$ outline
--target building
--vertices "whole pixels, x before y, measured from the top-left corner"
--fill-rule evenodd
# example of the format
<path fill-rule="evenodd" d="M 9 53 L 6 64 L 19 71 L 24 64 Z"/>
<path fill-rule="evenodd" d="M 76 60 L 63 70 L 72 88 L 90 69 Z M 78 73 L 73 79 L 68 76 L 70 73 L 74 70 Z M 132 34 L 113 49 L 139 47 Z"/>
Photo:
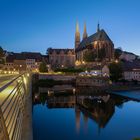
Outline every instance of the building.
<path fill-rule="evenodd" d="M 140 61 L 138 60 L 136 60 L 132 62 L 125 62 L 123 66 L 123 73 L 124 79 L 130 81 L 135 80 L 140 81 Z"/>
<path fill-rule="evenodd" d="M 124 76 L 125 80 L 131 81 L 134 80 L 140 81 L 140 69 L 134 69 L 130 70 L 124 71 Z"/>
<path fill-rule="evenodd" d="M 102 28 L 100 31 L 100 27 L 98 23 L 97 30 L 98 31 L 94 34 L 88 37 L 86 29 L 86 24 L 84 27 L 83 39 L 81 41 L 80 39 L 80 35 L 78 22 L 76 26 L 75 41 L 75 46 L 76 60 L 82 63 L 84 60 L 84 59 L 86 52 L 92 52 L 95 57 L 95 59 L 94 61 L 98 60 L 99 61 L 104 61 L 109 62 L 114 59 L 114 45 L 113 43 L 107 34 Z"/>
<path fill-rule="evenodd" d="M 61 68 L 74 67 L 75 65 L 75 54 L 74 49 L 55 49 L 49 48 L 48 50 L 49 62 L 52 68 Z"/>
<path fill-rule="evenodd" d="M 15 58 L 14 59 L 14 66 L 15 70 L 21 72 L 22 71 L 26 71 L 26 60 L 25 56 L 20 53 L 14 53 Z"/>
<path fill-rule="evenodd" d="M 42 63 L 42 59 L 43 59 L 41 54 L 40 53 L 32 52 L 22 52 L 21 55 L 23 55 L 26 61 L 26 70 L 29 71 L 36 71 L 37 72 L 39 68 L 41 61 Z"/>
<path fill-rule="evenodd" d="M 6 57 L 6 61 L 3 69 L 9 71 L 30 71 L 37 72 L 39 70 L 39 66 L 42 61 L 43 61 L 44 57 L 44 55 L 43 57 L 40 53 L 28 52 L 24 52 L 20 53 L 8 53 L 10 54 Z"/>

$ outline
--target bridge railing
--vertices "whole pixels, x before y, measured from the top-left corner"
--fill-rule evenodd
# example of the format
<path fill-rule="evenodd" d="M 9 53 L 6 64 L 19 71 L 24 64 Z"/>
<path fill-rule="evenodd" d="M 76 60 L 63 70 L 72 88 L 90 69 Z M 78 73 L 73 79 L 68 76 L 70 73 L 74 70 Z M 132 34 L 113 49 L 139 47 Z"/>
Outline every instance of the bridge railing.
<path fill-rule="evenodd" d="M 22 127 L 22 123 L 24 114 L 24 109 L 26 97 L 26 95 L 28 91 L 29 79 L 30 77 L 28 73 L 25 73 L 20 75 L 8 83 L 3 87 L 0 90 L 0 139 L 5 140 L 21 140 Z"/>

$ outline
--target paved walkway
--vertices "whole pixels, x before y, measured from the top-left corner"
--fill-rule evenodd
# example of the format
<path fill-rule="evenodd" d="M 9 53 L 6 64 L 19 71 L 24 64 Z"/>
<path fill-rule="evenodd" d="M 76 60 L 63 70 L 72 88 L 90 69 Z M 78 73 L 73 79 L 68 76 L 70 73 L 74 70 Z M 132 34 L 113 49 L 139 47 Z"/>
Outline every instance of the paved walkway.
<path fill-rule="evenodd" d="M 30 90 L 29 95 L 28 93 L 26 100 L 27 98 L 25 108 L 25 113 L 23 121 L 23 129 L 22 136 L 22 140 L 33 140 L 33 134 L 32 119 L 32 97 L 31 84 L 30 86 Z"/>
<path fill-rule="evenodd" d="M 19 75 L 15 74 L 9 74 L 5 75 L 7 74 L 3 75 L 0 74 L 0 89 L 2 87 L 13 79 L 17 77 Z"/>
<path fill-rule="evenodd" d="M 133 91 L 122 91 L 118 92 L 120 91 L 116 92 L 112 92 L 112 94 L 118 95 L 130 98 L 136 100 L 140 101 L 140 90 L 137 90 Z"/>

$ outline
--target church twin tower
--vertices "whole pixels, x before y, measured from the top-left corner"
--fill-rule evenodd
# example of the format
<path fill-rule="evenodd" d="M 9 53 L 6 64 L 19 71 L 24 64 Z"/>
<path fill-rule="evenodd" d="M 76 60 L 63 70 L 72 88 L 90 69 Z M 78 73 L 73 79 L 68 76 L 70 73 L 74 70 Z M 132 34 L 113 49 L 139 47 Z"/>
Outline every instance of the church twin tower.
<path fill-rule="evenodd" d="M 79 25 L 77 21 L 76 25 L 76 29 L 75 38 L 75 49 L 78 48 L 78 47 L 80 43 L 80 36 Z M 86 28 L 86 24 L 84 24 L 84 28 L 83 39 L 87 38 L 88 37 Z"/>
<path fill-rule="evenodd" d="M 75 38 L 75 49 L 78 48 L 79 45 L 81 41 L 80 40 L 80 36 L 79 25 L 77 21 L 76 25 L 76 29 Z M 84 27 L 83 40 L 87 38 L 88 36 L 86 27 L 86 23 L 85 22 Z M 100 27 L 98 22 L 97 28 L 97 32 L 100 31 Z"/>
<path fill-rule="evenodd" d="M 89 36 L 87 35 L 86 24 L 84 24 L 84 31 L 82 40 L 80 40 L 79 24 L 77 22 L 76 26 L 75 41 L 75 48 L 76 60 L 81 61 L 82 63 L 84 56 L 84 52 L 87 51 L 92 51 L 97 58 L 95 59 L 97 60 L 102 59 L 103 56 L 104 58 L 104 60 L 110 61 L 114 59 L 114 45 L 112 41 L 107 34 L 104 29 L 101 29 L 100 31 L 100 26 L 98 22 L 97 29 L 96 33 L 93 34 Z M 101 59 L 99 55 L 99 54 L 102 54 Z"/>

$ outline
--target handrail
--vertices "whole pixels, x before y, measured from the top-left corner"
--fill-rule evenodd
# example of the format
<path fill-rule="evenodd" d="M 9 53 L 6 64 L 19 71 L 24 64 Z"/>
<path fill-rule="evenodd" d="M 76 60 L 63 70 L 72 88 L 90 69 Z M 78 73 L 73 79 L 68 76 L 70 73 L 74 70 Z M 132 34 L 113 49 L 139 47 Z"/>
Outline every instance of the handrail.
<path fill-rule="evenodd" d="M 19 75 L 15 78 L 13 79 L 5 85 L 4 86 L 0 88 L 0 92 L 1 92 L 10 85 L 16 80 L 20 77 L 26 73 L 27 72 L 23 73 Z"/>
<path fill-rule="evenodd" d="M 9 89 L 11 91 L 7 93 L 2 102 L 0 105 L 0 114 L 2 117 L 2 125 L 5 133 L 4 134 L 5 139 L 8 140 L 21 140 L 22 128 L 22 124 L 24 114 L 24 110 L 26 98 L 26 94 L 28 90 L 28 84 L 30 80 L 30 79 L 26 73 L 26 72 L 17 76 L 10 81 L 2 87 L 0 89 L 0 94 L 1 92 L 5 93 L 6 92 L 6 88 L 8 88 L 11 86 L 13 87 Z M 1 93 L 0 95 L 2 95 Z"/>
<path fill-rule="evenodd" d="M 5 112 L 5 111 L 11 102 L 12 100 L 16 95 L 15 93 L 11 98 L 7 105 L 5 107 L 3 111 L 4 114 Z M 15 92 L 17 92 L 18 91 L 19 87 L 21 84 L 19 86 L 18 84 L 18 89 L 17 88 Z M 3 106 L 3 105 L 4 104 L 0 105 Z M 4 101 L 3 103 L 5 103 Z M 12 92 L 11 91 L 11 93 L 12 93 Z"/>
<path fill-rule="evenodd" d="M 7 100 L 12 94 L 10 93 L 14 93 L 13 92 L 18 89 L 16 88 L 20 85 L 16 85 L 14 88 L 13 90 L 12 88 L 12 90 L 9 94 L 4 100 L 1 105 L 2 107 L 4 105 Z"/>
<path fill-rule="evenodd" d="M 14 106 L 12 106 L 11 107 L 9 110 L 8 114 L 9 113 L 10 113 L 12 109 L 11 108 L 13 107 L 14 107 L 14 109 L 13 114 L 17 106 L 16 105 L 18 101 L 19 97 L 20 96 L 16 96 L 16 98 L 13 103 L 12 105 Z M 11 118 L 10 118 L 8 123 L 7 125 L 7 127 L 10 122 L 12 118 L 12 116 L 11 114 Z M 5 121 L 7 121 L 8 115 L 5 117 Z"/>

